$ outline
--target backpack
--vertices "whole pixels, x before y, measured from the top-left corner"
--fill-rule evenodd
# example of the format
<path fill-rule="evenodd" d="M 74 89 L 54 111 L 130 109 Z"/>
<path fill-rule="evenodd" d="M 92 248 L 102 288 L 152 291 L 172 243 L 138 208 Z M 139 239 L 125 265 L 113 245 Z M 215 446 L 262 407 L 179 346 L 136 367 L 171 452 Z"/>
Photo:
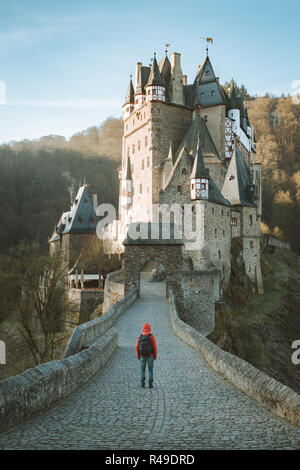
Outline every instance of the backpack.
<path fill-rule="evenodd" d="M 150 338 L 151 334 L 147 335 L 142 335 L 141 333 L 139 340 L 139 353 L 141 356 L 148 357 L 153 353 L 153 349 Z"/>

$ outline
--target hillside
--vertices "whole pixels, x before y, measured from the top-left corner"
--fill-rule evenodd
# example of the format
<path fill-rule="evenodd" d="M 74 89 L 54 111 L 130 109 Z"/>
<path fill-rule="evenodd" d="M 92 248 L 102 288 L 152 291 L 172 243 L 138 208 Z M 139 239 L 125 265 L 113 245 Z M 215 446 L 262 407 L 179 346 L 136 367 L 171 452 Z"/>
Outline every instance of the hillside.
<path fill-rule="evenodd" d="M 250 289 L 241 291 L 240 286 L 242 278 L 231 278 L 231 290 L 235 292 L 234 298 L 229 295 L 221 302 L 216 305 L 216 328 L 209 338 L 223 349 L 240 357 L 271 376 L 300 393 L 299 366 L 294 365 L 291 360 L 293 350 L 291 346 L 294 341 L 300 338 L 300 257 L 294 253 L 275 250 L 274 253 L 264 252 L 262 258 L 262 265 L 264 277 L 264 285 L 265 293 L 261 295 L 253 295 L 252 290 L 249 284 Z"/>
<path fill-rule="evenodd" d="M 47 250 L 47 237 L 52 234 L 53 228 L 62 212 L 69 209 L 71 193 L 78 190 L 79 185 L 86 181 L 88 185 L 89 193 L 98 193 L 98 202 L 112 203 L 116 208 L 118 203 L 118 180 L 117 169 L 121 160 L 121 122 L 117 119 L 108 119 L 100 128 L 92 128 L 77 134 L 68 141 L 64 138 L 59 136 L 49 136 L 33 141 L 23 141 L 0 147 L 0 252 L 5 253 L 9 248 L 18 244 L 21 240 L 38 243 Z"/>

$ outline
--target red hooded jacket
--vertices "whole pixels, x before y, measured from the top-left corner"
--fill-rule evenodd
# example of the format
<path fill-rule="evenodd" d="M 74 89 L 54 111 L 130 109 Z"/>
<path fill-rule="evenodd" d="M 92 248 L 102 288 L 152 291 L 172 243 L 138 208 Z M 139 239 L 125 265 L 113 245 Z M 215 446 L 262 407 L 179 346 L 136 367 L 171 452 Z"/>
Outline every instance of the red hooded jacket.
<path fill-rule="evenodd" d="M 150 354 L 150 357 L 154 356 L 154 360 L 156 360 L 157 356 L 157 347 L 155 338 L 153 334 L 151 334 L 150 339 L 151 344 L 153 348 L 153 352 L 154 353 Z M 147 323 L 145 323 L 143 327 L 143 335 L 149 335 L 151 332 L 151 328 L 149 324 Z M 136 345 L 136 350 L 137 358 L 140 359 L 139 348 L 139 341 L 140 337 L 139 336 Z"/>

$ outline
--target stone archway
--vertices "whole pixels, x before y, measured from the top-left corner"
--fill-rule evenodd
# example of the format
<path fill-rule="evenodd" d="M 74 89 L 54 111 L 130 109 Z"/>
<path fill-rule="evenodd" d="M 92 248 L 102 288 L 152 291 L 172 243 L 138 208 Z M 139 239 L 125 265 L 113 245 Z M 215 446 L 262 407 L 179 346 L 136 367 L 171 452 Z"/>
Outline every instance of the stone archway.
<path fill-rule="evenodd" d="M 140 293 L 140 273 L 143 266 L 147 263 L 154 261 L 158 262 L 164 267 L 166 275 L 166 289 L 172 287 L 175 292 L 179 292 L 181 287 L 180 278 L 180 273 L 182 269 L 182 244 L 151 244 L 147 243 L 143 244 L 131 244 L 125 244 L 124 259 L 125 296 L 132 291 L 136 290 L 139 297 Z"/>

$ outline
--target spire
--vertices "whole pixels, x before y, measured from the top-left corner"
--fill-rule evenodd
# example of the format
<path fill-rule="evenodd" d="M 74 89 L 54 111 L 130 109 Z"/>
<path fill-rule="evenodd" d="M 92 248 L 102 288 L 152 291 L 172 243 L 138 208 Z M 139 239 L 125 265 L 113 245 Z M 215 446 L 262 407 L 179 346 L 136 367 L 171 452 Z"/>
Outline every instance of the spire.
<path fill-rule="evenodd" d="M 200 134 L 198 137 L 198 141 L 196 155 L 194 161 L 192 172 L 191 171 L 190 179 L 199 179 L 204 178 L 208 179 L 208 176 L 207 171 L 205 167 L 203 156 L 200 143 Z"/>
<path fill-rule="evenodd" d="M 171 70 L 171 64 L 167 56 L 167 54 L 158 64 L 161 76 L 162 81 L 166 84 L 168 85 L 170 80 Z"/>
<path fill-rule="evenodd" d="M 134 104 L 134 89 L 132 81 L 132 75 L 130 75 L 130 80 L 127 93 L 124 104 Z"/>
<path fill-rule="evenodd" d="M 172 141 L 170 141 L 170 143 L 168 155 L 167 160 L 171 160 L 173 163 L 173 154 Z"/>
<path fill-rule="evenodd" d="M 131 165 L 130 161 L 130 157 L 128 155 L 127 160 L 127 164 L 125 174 L 125 180 L 132 180 Z"/>
<path fill-rule="evenodd" d="M 156 58 L 156 54 L 154 52 L 154 59 L 152 64 L 149 78 L 148 82 L 146 86 L 156 86 L 154 85 L 164 86 L 164 84 L 162 80 L 158 65 Z"/>

